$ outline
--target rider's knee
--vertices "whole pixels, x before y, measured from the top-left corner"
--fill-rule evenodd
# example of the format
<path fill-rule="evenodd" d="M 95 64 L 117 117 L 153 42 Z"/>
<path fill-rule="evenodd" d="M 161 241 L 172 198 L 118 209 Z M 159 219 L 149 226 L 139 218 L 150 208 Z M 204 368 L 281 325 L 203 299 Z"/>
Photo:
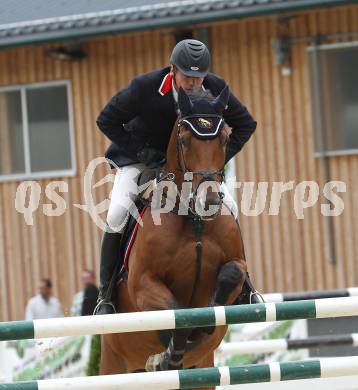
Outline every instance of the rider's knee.
<path fill-rule="evenodd" d="M 124 208 L 122 206 L 118 206 L 116 207 L 110 207 L 107 214 L 107 223 L 110 228 L 114 231 L 116 231 L 120 233 L 123 231 L 127 217 L 128 211 Z"/>

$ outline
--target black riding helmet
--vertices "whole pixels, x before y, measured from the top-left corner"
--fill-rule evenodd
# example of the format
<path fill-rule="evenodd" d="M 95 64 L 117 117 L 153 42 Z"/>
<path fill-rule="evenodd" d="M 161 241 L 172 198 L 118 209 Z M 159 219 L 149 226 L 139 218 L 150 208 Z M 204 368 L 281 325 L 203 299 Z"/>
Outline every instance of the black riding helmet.
<path fill-rule="evenodd" d="M 171 64 L 172 64 L 185 75 L 191 77 L 205 77 L 209 71 L 210 63 L 210 54 L 208 49 L 205 44 L 197 40 L 191 39 L 186 39 L 177 43 L 172 52 L 170 60 Z"/>

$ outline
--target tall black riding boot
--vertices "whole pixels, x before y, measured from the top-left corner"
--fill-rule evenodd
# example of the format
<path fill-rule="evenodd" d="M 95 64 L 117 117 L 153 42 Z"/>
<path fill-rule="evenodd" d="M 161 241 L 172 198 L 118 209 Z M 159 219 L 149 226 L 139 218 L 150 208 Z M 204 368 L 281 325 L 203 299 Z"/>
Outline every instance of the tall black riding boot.
<path fill-rule="evenodd" d="M 122 235 L 120 233 L 112 232 L 107 226 L 107 231 L 105 231 L 102 241 L 100 265 L 100 282 L 98 303 L 94 313 L 99 315 L 106 314 L 111 314 L 115 313 L 115 306 L 113 300 L 113 290 L 115 287 L 115 282 L 111 284 L 112 277 L 115 277 L 114 272 L 121 269 L 123 260 L 120 256 L 119 250 Z"/>

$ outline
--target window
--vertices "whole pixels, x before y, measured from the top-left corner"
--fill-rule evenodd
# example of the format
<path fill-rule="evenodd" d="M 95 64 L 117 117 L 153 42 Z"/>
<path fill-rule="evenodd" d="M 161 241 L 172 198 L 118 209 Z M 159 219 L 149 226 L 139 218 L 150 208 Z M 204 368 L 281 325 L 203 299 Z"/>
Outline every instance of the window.
<path fill-rule="evenodd" d="M 0 88 L 0 181 L 11 180 L 75 175 L 72 135 L 72 129 L 70 105 L 70 84 L 66 82 L 47 83 L 5 88 Z"/>
<path fill-rule="evenodd" d="M 309 48 L 309 56 L 311 75 L 311 88 L 313 97 L 312 102 L 312 111 L 314 122 L 314 142 L 316 155 L 337 155 L 358 153 L 358 71 L 358 43 L 326 45 Z"/>

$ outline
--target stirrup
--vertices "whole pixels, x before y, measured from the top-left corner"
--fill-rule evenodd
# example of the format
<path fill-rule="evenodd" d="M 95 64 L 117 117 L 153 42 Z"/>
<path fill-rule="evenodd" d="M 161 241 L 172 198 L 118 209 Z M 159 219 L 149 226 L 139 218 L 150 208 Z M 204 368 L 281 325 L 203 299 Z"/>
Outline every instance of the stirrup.
<path fill-rule="evenodd" d="M 255 292 L 251 291 L 250 292 L 250 304 L 253 304 L 253 301 L 254 297 L 259 297 L 260 303 L 265 303 L 265 301 L 262 294 L 260 293 L 256 290 L 253 291 Z"/>
<path fill-rule="evenodd" d="M 106 305 L 110 306 L 113 310 L 114 313 L 116 313 L 116 311 L 115 307 L 113 303 L 104 299 L 101 299 L 97 304 L 93 312 L 93 315 L 96 315 L 99 309 L 102 305 Z"/>

